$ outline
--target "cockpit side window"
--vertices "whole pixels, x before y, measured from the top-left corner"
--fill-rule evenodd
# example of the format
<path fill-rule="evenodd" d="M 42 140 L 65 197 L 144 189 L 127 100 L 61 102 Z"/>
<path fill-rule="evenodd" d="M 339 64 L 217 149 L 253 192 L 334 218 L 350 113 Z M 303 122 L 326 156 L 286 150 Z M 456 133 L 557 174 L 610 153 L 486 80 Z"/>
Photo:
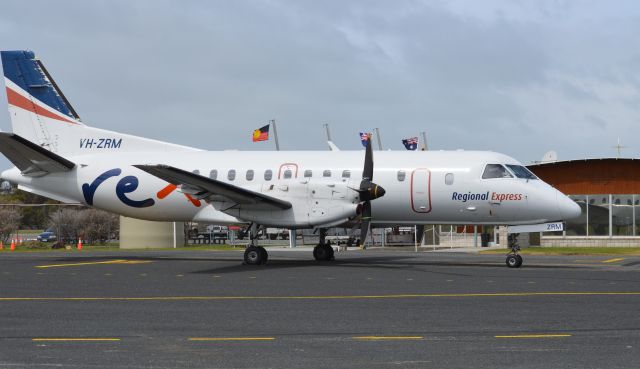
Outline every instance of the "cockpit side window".
<path fill-rule="evenodd" d="M 483 173 L 482 179 L 503 178 L 513 178 L 513 177 L 502 164 L 487 164 Z"/>
<path fill-rule="evenodd" d="M 530 179 L 535 180 L 533 179 L 538 179 L 534 174 L 525 167 L 520 165 L 515 165 L 507 164 L 506 166 L 515 174 L 517 178 Z"/>

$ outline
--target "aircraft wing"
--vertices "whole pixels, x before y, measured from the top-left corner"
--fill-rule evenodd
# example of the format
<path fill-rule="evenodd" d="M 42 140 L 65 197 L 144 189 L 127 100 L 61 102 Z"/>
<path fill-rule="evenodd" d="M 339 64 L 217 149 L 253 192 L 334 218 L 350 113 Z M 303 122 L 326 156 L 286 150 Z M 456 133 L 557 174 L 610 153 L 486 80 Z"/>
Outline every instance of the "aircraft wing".
<path fill-rule="evenodd" d="M 223 182 L 219 181 L 187 171 L 167 165 L 133 165 L 144 171 L 168 182 L 188 189 L 190 193 L 195 193 L 199 198 L 216 197 L 221 197 L 237 204 L 248 206 L 258 209 L 266 209 L 285 210 L 292 207 L 291 203 L 272 197 Z"/>
<path fill-rule="evenodd" d="M 74 163 L 56 154 L 13 133 L 4 132 L 0 132 L 0 150 L 15 166 L 19 168 L 24 176 L 35 177 L 39 177 L 51 173 L 69 171 L 75 167 Z"/>

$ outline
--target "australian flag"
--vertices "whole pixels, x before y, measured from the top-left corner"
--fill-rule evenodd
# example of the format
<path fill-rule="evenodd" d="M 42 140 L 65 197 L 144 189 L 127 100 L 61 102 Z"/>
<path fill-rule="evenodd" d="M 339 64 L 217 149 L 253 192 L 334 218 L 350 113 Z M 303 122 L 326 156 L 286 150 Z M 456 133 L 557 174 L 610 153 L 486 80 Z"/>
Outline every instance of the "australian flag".
<path fill-rule="evenodd" d="M 410 137 L 412 138 L 403 139 L 402 142 L 407 150 L 416 150 L 418 145 L 418 137 Z"/>
<path fill-rule="evenodd" d="M 360 139 L 363 146 L 364 147 L 366 148 L 369 142 L 371 137 L 371 133 L 366 133 L 360 132 Z"/>

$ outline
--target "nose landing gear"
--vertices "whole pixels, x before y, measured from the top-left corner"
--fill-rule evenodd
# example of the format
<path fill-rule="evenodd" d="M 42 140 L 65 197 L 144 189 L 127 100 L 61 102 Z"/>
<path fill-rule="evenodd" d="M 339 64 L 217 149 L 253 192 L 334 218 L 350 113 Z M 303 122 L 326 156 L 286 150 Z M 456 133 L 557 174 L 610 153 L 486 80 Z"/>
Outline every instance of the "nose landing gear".
<path fill-rule="evenodd" d="M 523 259 L 519 253 L 520 249 L 517 239 L 518 234 L 514 233 L 513 234 L 509 234 L 508 238 L 508 242 L 510 249 L 511 247 L 511 252 L 507 256 L 506 261 L 506 265 L 511 268 L 518 268 L 523 264 Z"/>

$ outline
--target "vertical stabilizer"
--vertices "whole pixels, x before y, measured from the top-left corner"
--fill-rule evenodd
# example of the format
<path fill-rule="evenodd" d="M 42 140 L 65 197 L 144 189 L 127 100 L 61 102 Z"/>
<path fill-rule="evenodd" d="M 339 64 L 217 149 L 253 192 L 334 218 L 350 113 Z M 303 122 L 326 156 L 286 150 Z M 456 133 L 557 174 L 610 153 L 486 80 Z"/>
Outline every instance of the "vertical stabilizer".
<path fill-rule="evenodd" d="M 193 148 L 86 126 L 40 60 L 36 59 L 32 51 L 0 51 L 13 134 L 14 133 L 35 144 L 53 152 L 67 154 L 85 154 L 100 152 L 107 150 L 123 152 L 173 150 L 197 150 Z"/>

